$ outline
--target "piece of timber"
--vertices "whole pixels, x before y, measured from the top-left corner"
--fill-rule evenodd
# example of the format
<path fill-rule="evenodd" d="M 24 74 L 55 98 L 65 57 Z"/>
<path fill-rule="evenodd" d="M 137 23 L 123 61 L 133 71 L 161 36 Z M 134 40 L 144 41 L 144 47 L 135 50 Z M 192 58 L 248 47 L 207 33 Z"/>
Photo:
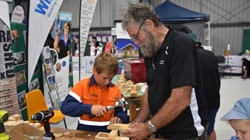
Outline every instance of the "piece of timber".
<path fill-rule="evenodd" d="M 68 131 L 71 133 L 68 135 L 64 135 L 61 137 L 56 138 L 56 140 L 94 140 L 96 135 L 97 135 L 98 132 L 85 131 L 81 130 L 66 129 L 62 128 L 56 128 L 52 127 L 51 130 L 52 133 L 65 133 L 63 132 Z"/>
<path fill-rule="evenodd" d="M 118 131 L 117 130 L 113 130 L 108 134 L 108 138 L 111 140 L 116 140 L 118 136 Z"/>
<path fill-rule="evenodd" d="M 128 124 L 114 123 L 115 124 L 110 124 L 107 128 L 107 129 L 112 130 L 119 130 L 117 131 L 129 129 Z"/>
<path fill-rule="evenodd" d="M 110 133 L 100 132 L 95 136 L 95 140 L 109 140 L 109 136 L 108 138 L 109 134 Z"/>
<path fill-rule="evenodd" d="M 129 137 L 118 137 L 118 131 L 117 130 L 113 130 L 109 133 L 100 132 L 96 135 L 95 140 L 129 140 Z"/>

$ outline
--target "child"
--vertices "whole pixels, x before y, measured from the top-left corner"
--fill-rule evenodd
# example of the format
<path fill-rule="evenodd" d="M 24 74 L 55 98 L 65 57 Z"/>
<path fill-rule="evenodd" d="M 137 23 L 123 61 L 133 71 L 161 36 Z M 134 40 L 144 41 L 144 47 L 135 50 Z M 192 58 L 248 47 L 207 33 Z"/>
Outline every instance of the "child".
<path fill-rule="evenodd" d="M 71 90 L 63 102 L 61 108 L 62 113 L 74 117 L 80 117 L 80 120 L 78 122 L 77 130 L 93 131 L 98 132 L 108 132 L 107 127 L 110 123 L 123 123 L 127 122 L 127 113 L 123 112 L 121 108 L 117 108 L 114 110 L 107 111 L 106 108 L 108 106 L 115 106 L 116 101 L 115 97 L 121 98 L 121 94 L 120 90 L 118 86 L 111 83 L 112 78 L 116 75 L 118 68 L 118 63 L 116 58 L 111 54 L 104 53 L 100 53 L 95 59 L 93 70 L 93 75 L 89 78 L 84 79 L 78 82 Z M 95 117 L 91 117 L 90 114 L 93 116 Z"/>
<path fill-rule="evenodd" d="M 229 122 L 231 126 L 235 131 L 236 132 L 236 136 L 231 137 L 231 140 L 250 140 L 250 98 L 242 98 L 237 101 L 232 109 L 225 115 L 220 119 L 223 121 L 229 121 Z"/>

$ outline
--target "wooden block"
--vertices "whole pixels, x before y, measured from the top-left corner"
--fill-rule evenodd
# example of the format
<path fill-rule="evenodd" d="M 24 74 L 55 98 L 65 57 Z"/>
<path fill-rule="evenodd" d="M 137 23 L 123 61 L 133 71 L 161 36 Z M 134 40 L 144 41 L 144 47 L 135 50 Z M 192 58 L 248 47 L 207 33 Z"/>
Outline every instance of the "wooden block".
<path fill-rule="evenodd" d="M 61 133 L 54 133 L 54 135 L 56 138 L 61 137 L 64 135 Z"/>
<path fill-rule="evenodd" d="M 17 120 L 15 116 L 11 116 L 7 119 L 10 121 L 17 121 Z"/>
<path fill-rule="evenodd" d="M 116 140 L 118 136 L 118 131 L 116 130 L 112 130 L 108 135 L 109 140 Z"/>
<path fill-rule="evenodd" d="M 112 130 L 120 130 L 118 131 L 123 130 L 129 129 L 128 124 L 114 123 L 115 124 L 110 124 L 107 128 L 107 129 Z"/>
<path fill-rule="evenodd" d="M 122 83 L 121 86 L 121 88 L 125 89 L 129 87 L 126 83 Z"/>
<path fill-rule="evenodd" d="M 133 81 L 129 80 L 125 83 L 128 85 L 134 85 Z"/>
<path fill-rule="evenodd" d="M 118 79 L 124 79 L 125 78 L 124 75 L 118 75 Z"/>
<path fill-rule="evenodd" d="M 129 137 L 119 137 L 115 140 L 129 140 Z"/>
<path fill-rule="evenodd" d="M 42 126 L 38 129 L 43 132 L 45 131 L 44 128 L 44 127 L 43 128 Z"/>
<path fill-rule="evenodd" d="M 130 93 L 131 97 L 133 97 L 137 96 L 137 92 L 134 90 L 133 89 Z"/>
<path fill-rule="evenodd" d="M 133 90 L 135 90 L 135 85 L 129 85 L 129 89 L 130 88 Z"/>
<path fill-rule="evenodd" d="M 35 123 L 30 123 L 29 125 L 34 127 Z"/>
<path fill-rule="evenodd" d="M 129 92 L 133 89 L 129 88 L 126 88 L 125 91 L 127 93 L 131 93 Z"/>
<path fill-rule="evenodd" d="M 137 95 L 137 93 L 130 93 L 131 98 L 132 97 L 136 97 Z"/>
<path fill-rule="evenodd" d="M 19 114 L 15 114 L 10 117 L 13 117 L 16 121 L 19 120 L 20 120 L 20 115 Z"/>
<path fill-rule="evenodd" d="M 71 132 L 67 131 L 62 134 L 64 135 L 69 135 L 70 133 Z"/>
<path fill-rule="evenodd" d="M 34 123 L 34 127 L 37 128 L 38 128 L 42 125 L 39 123 Z"/>
<path fill-rule="evenodd" d="M 109 140 L 108 135 L 110 134 L 108 133 L 100 132 L 95 136 L 95 140 Z"/>
<path fill-rule="evenodd" d="M 137 84 L 135 86 L 135 90 L 138 92 L 142 91 L 141 90 L 141 85 Z"/>
<path fill-rule="evenodd" d="M 116 81 L 119 83 L 124 83 L 124 79 L 122 79 L 120 80 Z"/>

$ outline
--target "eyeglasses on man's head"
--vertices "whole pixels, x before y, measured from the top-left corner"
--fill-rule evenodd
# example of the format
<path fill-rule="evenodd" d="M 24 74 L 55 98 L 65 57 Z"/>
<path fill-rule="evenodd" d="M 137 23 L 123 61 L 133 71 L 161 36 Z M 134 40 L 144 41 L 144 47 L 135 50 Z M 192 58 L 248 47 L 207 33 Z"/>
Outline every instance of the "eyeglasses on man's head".
<path fill-rule="evenodd" d="M 139 40 L 138 36 L 139 34 L 139 32 L 141 28 L 144 23 L 143 21 L 140 25 L 136 34 L 134 37 L 131 37 L 132 42 L 133 41 Z"/>

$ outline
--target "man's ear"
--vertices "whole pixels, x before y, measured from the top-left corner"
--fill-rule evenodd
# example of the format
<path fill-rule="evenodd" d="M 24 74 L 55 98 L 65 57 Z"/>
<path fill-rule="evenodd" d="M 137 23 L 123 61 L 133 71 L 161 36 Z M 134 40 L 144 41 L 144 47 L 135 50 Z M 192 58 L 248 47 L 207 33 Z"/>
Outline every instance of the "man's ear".
<path fill-rule="evenodd" d="M 151 19 L 147 19 L 145 22 L 146 25 L 149 31 L 152 31 L 154 27 L 154 23 Z"/>

